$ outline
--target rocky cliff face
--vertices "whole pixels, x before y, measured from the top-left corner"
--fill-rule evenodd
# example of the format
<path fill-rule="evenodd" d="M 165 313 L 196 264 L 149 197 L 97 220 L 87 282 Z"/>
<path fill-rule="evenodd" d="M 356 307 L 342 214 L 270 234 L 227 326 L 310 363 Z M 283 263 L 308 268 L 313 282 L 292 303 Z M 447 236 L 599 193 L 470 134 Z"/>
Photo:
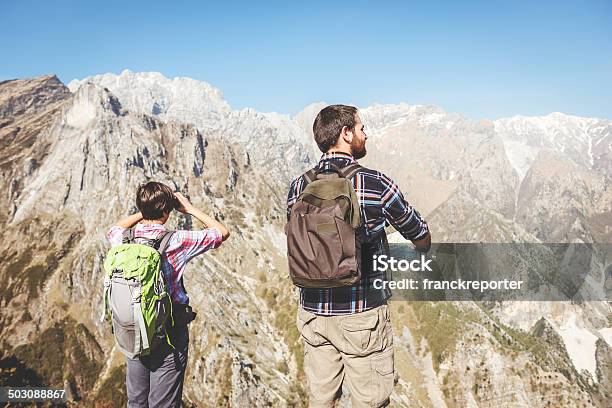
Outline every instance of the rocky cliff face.
<path fill-rule="evenodd" d="M 309 137 L 296 123 L 286 116 L 273 113 L 261 113 L 249 108 L 236 111 L 232 110 L 222 96 L 220 91 L 205 83 L 188 78 L 167 79 L 158 73 L 136 73 L 126 70 L 119 75 L 107 74 L 96 76 L 79 81 L 73 81 L 67 86 L 74 91 L 86 83 L 93 83 L 109 90 L 120 99 L 128 110 L 148 115 L 160 119 L 192 124 L 204 134 L 221 136 L 227 143 L 239 144 L 247 150 L 249 159 L 258 168 L 265 167 L 273 178 L 288 184 L 297 164 L 307 165 L 312 158 L 310 150 L 304 150 L 303 145 L 309 145 Z"/>
<path fill-rule="evenodd" d="M 70 97 L 70 91 L 54 76 L 48 76 L 30 80 L 17 80 L 1 82 L 2 92 L 0 96 L 0 171 L 7 191 L 0 198 L 3 209 L 0 213 L 0 219 L 4 223 L 15 212 L 14 200 L 24 187 L 23 180 L 34 172 L 49 152 L 49 141 L 47 137 L 47 129 L 56 116 L 60 107 L 64 101 Z"/>
<path fill-rule="evenodd" d="M 126 73 L 108 74 L 71 82 L 68 89 L 54 77 L 0 82 L 0 163 L 5 194 L 1 196 L 3 239 L 0 245 L 2 290 L 0 377 L 3 383 L 67 386 L 75 405 L 121 405 L 124 394 L 122 355 L 114 349 L 108 325 L 98 323 L 103 260 L 108 247 L 104 233 L 117 219 L 134 211 L 134 195 L 138 184 L 154 178 L 189 194 L 195 205 L 225 221 L 233 232 L 230 240 L 190 265 L 185 280 L 198 319 L 191 326 L 190 359 L 184 401 L 197 406 L 303 406 L 304 396 L 301 348 L 294 322 L 296 294 L 287 278 L 283 229 L 287 183 L 317 158 L 309 130 L 320 105 L 312 105 L 294 118 L 246 109 L 234 112 L 217 90 L 206 84 L 186 78 L 170 80 L 156 73 Z M 586 129 L 586 144 L 574 145 L 569 135 L 556 143 L 555 132 L 528 130 L 529 118 L 477 123 L 434 107 L 399 105 L 372 106 L 361 111 L 370 135 L 366 165 L 378 168 L 396 179 L 409 199 L 427 218 L 437 242 L 531 242 L 579 239 L 588 242 L 611 237 L 609 145 L 599 126 L 610 126 L 603 121 Z M 395 406 L 607 406 L 610 400 L 610 306 L 602 302 L 581 303 L 508 302 L 493 305 L 468 302 L 392 303 L 399 380 L 392 398 Z M 169 226 L 199 226 L 188 217 L 172 215 Z M 558 116 L 557 126 L 569 126 Z"/>

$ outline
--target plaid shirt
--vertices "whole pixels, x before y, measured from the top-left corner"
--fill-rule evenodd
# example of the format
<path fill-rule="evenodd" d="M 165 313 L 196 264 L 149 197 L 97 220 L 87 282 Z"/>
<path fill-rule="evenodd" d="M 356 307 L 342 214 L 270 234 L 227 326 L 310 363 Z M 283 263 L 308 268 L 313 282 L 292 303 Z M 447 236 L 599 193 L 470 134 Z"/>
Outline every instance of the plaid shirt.
<path fill-rule="evenodd" d="M 203 253 L 212 248 L 216 248 L 222 243 L 222 236 L 219 230 L 213 228 L 196 231 L 178 230 L 173 233 L 162 256 L 162 271 L 173 302 L 177 304 L 189 304 L 189 299 L 183 285 L 182 277 L 188 262 L 196 256 Z M 137 224 L 134 228 L 134 236 L 137 243 L 140 236 L 151 239 L 160 239 L 167 230 L 163 224 Z M 118 226 L 112 226 L 106 235 L 112 247 L 122 244 L 122 235 L 126 228 Z"/>
<path fill-rule="evenodd" d="M 388 177 L 379 171 L 361 168 L 352 179 L 365 227 L 365 240 L 372 249 L 368 254 L 383 253 L 382 238 L 385 226 L 390 224 L 408 240 L 416 240 L 426 237 L 429 231 L 427 224 L 417 211 L 406 202 L 398 186 Z M 375 289 L 372 282 L 376 279 L 386 279 L 384 272 L 373 272 L 370 263 L 363 263 L 371 268 L 364 268 L 361 281 L 352 286 L 324 289 L 308 289 L 300 288 L 300 305 L 306 310 L 321 315 L 342 315 L 362 312 L 384 304 L 391 294 L 389 289 Z M 316 168 L 328 172 L 330 162 L 341 168 L 356 162 L 350 154 L 339 152 L 322 155 Z M 305 187 L 305 179 L 303 175 L 293 181 L 290 186 L 287 203 L 287 218 L 291 213 L 291 208 Z"/>

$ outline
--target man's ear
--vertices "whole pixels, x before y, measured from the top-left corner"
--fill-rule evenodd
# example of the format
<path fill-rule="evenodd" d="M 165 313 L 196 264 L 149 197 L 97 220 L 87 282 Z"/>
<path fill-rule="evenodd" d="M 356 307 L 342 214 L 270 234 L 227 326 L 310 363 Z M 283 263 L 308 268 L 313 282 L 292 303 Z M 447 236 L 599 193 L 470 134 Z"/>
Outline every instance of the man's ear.
<path fill-rule="evenodd" d="M 349 126 L 345 126 L 342 128 L 341 135 L 339 135 L 343 138 L 346 143 L 350 145 L 352 141 L 353 135 L 353 134 L 352 130 L 347 127 Z"/>

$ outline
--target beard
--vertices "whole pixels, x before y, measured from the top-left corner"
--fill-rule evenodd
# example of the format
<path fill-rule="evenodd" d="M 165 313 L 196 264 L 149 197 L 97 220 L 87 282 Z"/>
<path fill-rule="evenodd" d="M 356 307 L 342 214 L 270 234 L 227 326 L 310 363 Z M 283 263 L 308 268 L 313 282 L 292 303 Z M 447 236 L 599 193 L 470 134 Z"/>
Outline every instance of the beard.
<path fill-rule="evenodd" d="M 361 141 L 356 138 L 353 138 L 351 145 L 351 152 L 356 161 L 362 158 L 365 157 L 366 153 L 365 140 Z"/>

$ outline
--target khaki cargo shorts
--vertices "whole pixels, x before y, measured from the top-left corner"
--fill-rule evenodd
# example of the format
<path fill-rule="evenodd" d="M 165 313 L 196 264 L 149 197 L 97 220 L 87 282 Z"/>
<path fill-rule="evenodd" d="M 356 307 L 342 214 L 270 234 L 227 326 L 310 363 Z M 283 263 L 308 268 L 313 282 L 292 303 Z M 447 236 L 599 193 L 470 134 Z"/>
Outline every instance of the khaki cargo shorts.
<path fill-rule="evenodd" d="M 387 304 L 364 312 L 343 316 L 319 316 L 298 307 L 297 320 L 297 327 L 304 341 L 304 369 L 308 381 L 309 407 L 332 407 L 336 399 L 340 396 L 343 382 L 346 381 L 353 407 L 383 407 L 387 405 L 394 385 L 393 334 Z"/>

